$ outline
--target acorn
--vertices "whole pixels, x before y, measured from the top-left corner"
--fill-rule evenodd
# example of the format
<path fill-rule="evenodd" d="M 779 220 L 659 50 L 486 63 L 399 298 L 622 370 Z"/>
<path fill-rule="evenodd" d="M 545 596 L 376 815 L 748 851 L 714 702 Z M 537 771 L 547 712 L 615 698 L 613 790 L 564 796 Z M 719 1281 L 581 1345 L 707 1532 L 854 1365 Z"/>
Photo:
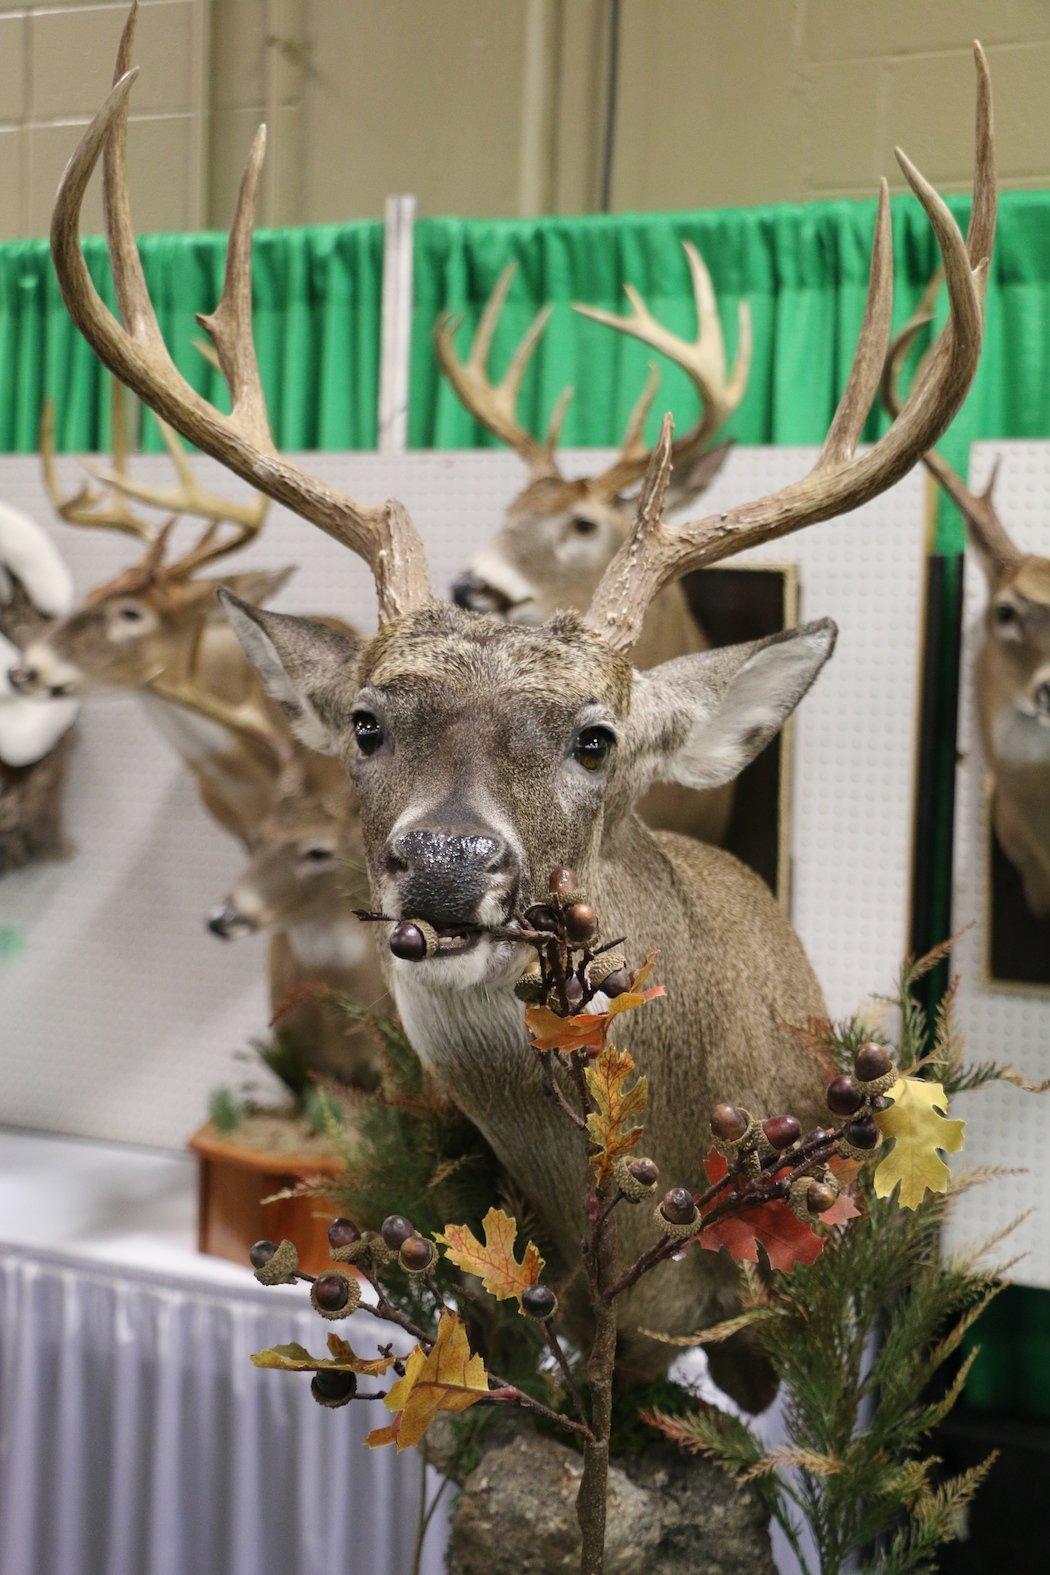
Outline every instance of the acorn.
<path fill-rule="evenodd" d="M 552 896 L 556 898 L 565 898 L 577 891 L 579 884 L 575 870 L 571 866 L 561 865 L 551 872 L 548 882 L 548 888 Z"/>
<path fill-rule="evenodd" d="M 254 1243 L 249 1250 L 249 1259 L 253 1269 L 261 1269 L 268 1263 L 277 1251 L 277 1244 L 271 1241 L 263 1239 Z"/>
<path fill-rule="evenodd" d="M 712 1110 L 710 1121 L 711 1134 L 724 1142 L 733 1143 L 742 1138 L 747 1129 L 748 1123 L 746 1118 L 738 1108 L 728 1103 L 718 1103 Z"/>
<path fill-rule="evenodd" d="M 565 910 L 564 917 L 566 932 L 569 939 L 577 944 L 582 945 L 594 939 L 598 932 L 598 919 L 592 905 L 582 901 L 572 902 Z"/>
<path fill-rule="evenodd" d="M 407 1239 L 416 1234 L 413 1225 L 405 1217 L 398 1215 L 392 1215 L 385 1218 L 379 1231 L 386 1246 L 394 1251 L 398 1251 Z"/>
<path fill-rule="evenodd" d="M 554 1292 L 546 1285 L 537 1283 L 527 1287 L 521 1294 L 521 1307 L 524 1313 L 530 1317 L 543 1321 L 553 1317 L 558 1307 L 558 1300 Z"/>
<path fill-rule="evenodd" d="M 871 1116 L 863 1116 L 850 1122 L 845 1126 L 843 1135 L 847 1143 L 855 1149 L 867 1151 L 873 1150 L 881 1140 L 877 1126 Z"/>
<path fill-rule="evenodd" d="M 820 1216 L 832 1208 L 838 1197 L 837 1189 L 825 1182 L 812 1180 L 806 1195 L 806 1205 L 809 1213 Z"/>
<path fill-rule="evenodd" d="M 586 977 L 592 990 L 601 990 L 611 998 L 627 989 L 630 983 L 630 975 L 626 968 L 625 960 L 622 955 L 614 951 L 606 951 L 591 960 L 586 969 Z M 622 985 L 615 977 L 622 973 L 624 977 Z"/>
<path fill-rule="evenodd" d="M 518 999 L 528 1004 L 540 1004 L 544 997 L 544 990 L 541 970 L 537 960 L 532 960 L 525 969 L 514 986 L 514 992 Z"/>
<path fill-rule="evenodd" d="M 584 993 L 582 985 L 576 975 L 572 973 L 565 982 L 565 996 L 570 1007 L 575 1009 L 582 1005 Z"/>
<path fill-rule="evenodd" d="M 401 960 L 413 962 L 422 960 L 437 950 L 437 938 L 436 933 L 431 926 L 422 921 L 403 920 L 394 926 L 389 937 L 388 943 L 391 953 Z"/>
<path fill-rule="evenodd" d="M 560 923 L 557 913 L 550 905 L 540 903 L 527 908 L 523 916 L 527 924 L 534 930 L 553 933 L 557 933 L 560 927 Z"/>
<path fill-rule="evenodd" d="M 314 1308 L 321 1316 L 331 1319 L 340 1319 L 348 1316 L 355 1311 L 360 1303 L 361 1295 L 359 1282 L 337 1271 L 330 1271 L 316 1278 L 311 1287 L 311 1302 Z"/>
<path fill-rule="evenodd" d="M 623 966 L 608 975 L 603 981 L 600 987 L 604 994 L 611 1000 L 623 994 L 633 986 L 633 976 L 627 967 Z"/>
<path fill-rule="evenodd" d="M 864 1095 L 852 1077 L 844 1074 L 833 1079 L 829 1084 L 826 1091 L 826 1103 L 831 1112 L 839 1116 L 849 1116 L 854 1114 L 863 1103 Z"/>
<path fill-rule="evenodd" d="M 809 1224 L 832 1207 L 838 1195 L 838 1189 L 828 1172 L 829 1179 L 822 1180 L 814 1176 L 800 1176 L 791 1184 L 787 1200 L 793 1214 L 804 1224 Z"/>
<path fill-rule="evenodd" d="M 801 1133 L 801 1127 L 797 1118 L 792 1115 L 782 1115 L 768 1119 L 762 1123 L 762 1131 L 771 1147 L 778 1152 L 786 1149 L 799 1140 Z"/>
<path fill-rule="evenodd" d="M 427 1273 L 437 1261 L 437 1250 L 433 1242 L 414 1233 L 403 1240 L 399 1249 L 399 1263 L 406 1272 L 413 1274 Z"/>
<path fill-rule="evenodd" d="M 664 1196 L 660 1205 L 660 1212 L 666 1222 L 675 1225 L 691 1224 L 697 1216 L 697 1209 L 691 1193 L 685 1187 L 671 1188 Z"/>
<path fill-rule="evenodd" d="M 645 1157 L 638 1157 L 628 1160 L 627 1165 L 628 1174 L 639 1184 L 648 1187 L 654 1187 L 659 1179 L 659 1168 L 651 1158 Z"/>
<path fill-rule="evenodd" d="M 893 1070 L 893 1060 L 885 1047 L 875 1042 L 868 1042 L 859 1047 L 854 1058 L 854 1071 L 857 1079 L 862 1083 L 869 1083 L 881 1079 Z"/>
<path fill-rule="evenodd" d="M 329 1408 L 338 1408 L 353 1399 L 357 1390 L 357 1376 L 352 1372 L 341 1371 L 330 1369 L 321 1369 L 314 1374 L 311 1381 L 311 1394 L 318 1403 Z"/>
<path fill-rule="evenodd" d="M 352 1220 L 346 1217 L 338 1217 L 331 1222 L 328 1228 L 327 1235 L 330 1248 L 335 1251 L 339 1250 L 351 1245 L 360 1239 L 360 1232 Z"/>

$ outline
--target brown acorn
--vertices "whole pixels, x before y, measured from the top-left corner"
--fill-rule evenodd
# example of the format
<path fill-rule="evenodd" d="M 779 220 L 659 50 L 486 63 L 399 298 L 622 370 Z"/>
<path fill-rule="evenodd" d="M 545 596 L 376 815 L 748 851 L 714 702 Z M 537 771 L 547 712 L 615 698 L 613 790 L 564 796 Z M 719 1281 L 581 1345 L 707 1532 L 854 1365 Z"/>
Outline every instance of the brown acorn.
<path fill-rule="evenodd" d="M 544 995 L 544 989 L 541 970 L 538 961 L 533 960 L 525 969 L 514 986 L 514 992 L 518 999 L 528 1004 L 537 1004 L 543 1001 Z"/>
<path fill-rule="evenodd" d="M 615 970 L 604 979 L 600 987 L 604 994 L 611 1000 L 616 998 L 630 989 L 633 983 L 633 976 L 625 965 Z"/>
<path fill-rule="evenodd" d="M 853 1147 L 860 1150 L 873 1150 L 878 1144 L 880 1140 L 880 1135 L 873 1119 L 869 1116 L 864 1116 L 848 1123 L 845 1127 L 843 1135 L 846 1141 Z"/>
<path fill-rule="evenodd" d="M 566 932 L 570 940 L 581 945 L 591 941 L 598 934 L 598 922 L 596 913 L 589 903 L 580 901 L 573 903 L 565 909 L 564 919 Z"/>
<path fill-rule="evenodd" d="M 671 1188 L 664 1196 L 660 1205 L 660 1213 L 667 1222 L 673 1225 L 689 1225 L 696 1219 L 698 1212 L 691 1193 L 685 1187 Z"/>
<path fill-rule="evenodd" d="M 526 909 L 523 916 L 527 924 L 534 930 L 553 933 L 557 933 L 560 927 L 560 921 L 554 909 L 549 904 L 536 904 Z"/>
<path fill-rule="evenodd" d="M 747 1119 L 737 1107 L 727 1103 L 719 1103 L 712 1110 L 710 1121 L 710 1130 L 714 1136 L 724 1142 L 733 1143 L 742 1138 L 747 1129 Z"/>
<path fill-rule="evenodd" d="M 381 1226 L 380 1233 L 385 1244 L 391 1249 L 395 1251 L 399 1250 L 403 1242 L 415 1233 L 413 1225 L 404 1216 L 392 1215 L 385 1218 Z"/>
<path fill-rule="evenodd" d="M 521 1306 L 526 1315 L 545 1322 L 557 1312 L 558 1302 L 556 1295 L 550 1288 L 539 1283 L 526 1287 L 521 1296 Z"/>
<path fill-rule="evenodd" d="M 570 1007 L 576 1009 L 582 1004 L 584 992 L 579 980 L 573 973 L 565 982 L 565 995 Z"/>
<path fill-rule="evenodd" d="M 893 1070 L 893 1060 L 886 1048 L 876 1042 L 868 1042 L 859 1047 L 854 1058 L 854 1071 L 857 1079 L 862 1083 L 871 1083 L 884 1077 Z"/>
<path fill-rule="evenodd" d="M 388 941 L 390 952 L 400 960 L 411 961 L 419 961 L 426 958 L 430 949 L 428 937 L 420 923 L 409 921 L 400 921 L 391 932 Z"/>
<path fill-rule="evenodd" d="M 549 876 L 548 889 L 554 898 L 563 898 L 578 890 L 579 884 L 575 870 L 571 866 L 563 865 L 554 869 Z"/>
<path fill-rule="evenodd" d="M 788 1148 L 797 1141 L 801 1133 L 801 1128 L 798 1119 L 792 1115 L 782 1115 L 768 1119 L 762 1123 L 762 1130 L 771 1147 L 779 1152 Z"/>
<path fill-rule="evenodd" d="M 806 1195 L 806 1205 L 809 1212 L 815 1215 L 821 1215 L 832 1208 L 838 1197 L 838 1192 L 834 1187 L 826 1183 L 812 1180 Z"/>
<path fill-rule="evenodd" d="M 261 1240 L 254 1243 L 249 1250 L 249 1259 L 253 1268 L 260 1269 L 266 1265 L 277 1251 L 277 1244 L 268 1240 Z"/>
<path fill-rule="evenodd" d="M 352 1400 L 357 1391 L 357 1379 L 355 1373 L 327 1369 L 323 1369 L 314 1373 L 311 1382 L 311 1394 L 318 1403 L 329 1408 L 338 1408 Z"/>
<path fill-rule="evenodd" d="M 832 1080 L 826 1091 L 826 1102 L 829 1109 L 838 1116 L 850 1116 L 858 1110 L 863 1102 L 864 1095 L 852 1077 L 844 1074 Z"/>
<path fill-rule="evenodd" d="M 433 1242 L 419 1235 L 411 1234 L 401 1243 L 399 1251 L 399 1261 L 402 1268 L 413 1274 L 427 1273 L 433 1266 L 437 1257 L 437 1250 Z"/>
<path fill-rule="evenodd" d="M 359 1282 L 337 1271 L 331 1271 L 318 1277 L 311 1286 L 310 1298 L 314 1309 L 324 1317 L 335 1320 L 346 1317 L 355 1312 L 360 1303 L 361 1295 Z"/>
<path fill-rule="evenodd" d="M 345 1217 L 340 1217 L 333 1220 L 329 1225 L 327 1235 L 330 1248 L 337 1250 L 351 1245 L 360 1239 L 360 1233 L 353 1221 Z"/>
<path fill-rule="evenodd" d="M 651 1158 L 645 1157 L 638 1157 L 629 1160 L 627 1164 L 628 1173 L 639 1184 L 646 1187 L 654 1187 L 659 1179 L 659 1168 Z"/>

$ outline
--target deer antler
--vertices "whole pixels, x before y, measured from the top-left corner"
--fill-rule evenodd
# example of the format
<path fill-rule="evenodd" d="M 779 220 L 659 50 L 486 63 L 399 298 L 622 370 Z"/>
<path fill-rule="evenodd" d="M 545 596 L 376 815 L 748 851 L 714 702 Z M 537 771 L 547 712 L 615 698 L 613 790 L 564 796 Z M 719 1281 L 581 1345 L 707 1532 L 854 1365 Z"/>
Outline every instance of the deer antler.
<path fill-rule="evenodd" d="M 555 403 L 544 440 L 538 441 L 520 424 L 516 412 L 523 377 L 553 310 L 549 304 L 542 307 L 519 342 L 500 382 L 493 382 L 487 367 L 496 328 L 518 266 L 513 260 L 502 271 L 482 311 L 466 360 L 459 359 L 453 340 L 464 319 L 461 313 L 443 312 L 433 328 L 433 341 L 438 362 L 461 403 L 485 428 L 524 459 L 535 477 L 559 475 L 555 454 L 572 388 L 564 389 Z"/>
<path fill-rule="evenodd" d="M 701 415 L 693 427 L 673 444 L 672 463 L 678 469 L 706 452 L 740 403 L 746 389 L 752 350 L 750 307 L 746 301 L 739 302 L 737 354 L 731 374 L 727 369 L 725 346 L 713 285 L 707 267 L 695 246 L 686 240 L 683 245 L 691 277 L 697 321 L 697 335 L 691 342 L 671 332 L 654 318 L 635 287 L 628 283 L 624 288 L 633 312 L 624 317 L 593 307 L 574 303 L 575 312 L 635 339 L 664 355 L 687 373 L 701 400 Z M 656 390 L 656 382 L 652 375 L 630 418 L 618 461 L 590 483 L 590 490 L 612 498 L 644 477 L 652 452 L 639 439 Z"/>
<path fill-rule="evenodd" d="M 144 687 L 155 696 L 208 719 L 240 738 L 257 753 L 264 755 L 271 766 L 276 780 L 291 767 L 297 747 L 293 740 L 260 720 L 257 709 L 247 704 L 230 702 L 199 687 L 191 676 L 179 678 L 167 672 L 150 680 Z"/>
<path fill-rule="evenodd" d="M 1019 561 L 1021 555 L 998 515 L 992 499 L 1000 465 L 997 458 L 984 491 L 974 493 L 945 459 L 933 448 L 922 456 L 923 463 L 962 514 L 975 545 L 992 561 L 1004 566 Z M 903 404 L 899 383 L 903 366 L 918 334 L 932 319 L 933 305 L 943 280 L 939 269 L 926 287 L 914 312 L 892 340 L 885 361 L 879 395 L 889 415 L 898 416 Z M 919 387 L 928 372 L 930 353 L 929 349 L 921 359 L 913 380 L 913 387 Z"/>
<path fill-rule="evenodd" d="M 431 601 L 424 550 L 416 529 L 399 503 L 369 508 L 338 492 L 275 452 L 251 334 L 251 247 L 255 205 L 265 145 L 265 127 L 257 133 L 241 185 L 229 241 L 222 295 L 215 313 L 198 318 L 214 342 L 231 395 L 232 411 L 225 415 L 196 392 L 174 366 L 161 335 L 138 254 L 127 188 L 126 155 L 127 105 L 138 69 L 128 69 L 139 1 L 133 0 L 118 51 L 113 88 L 79 143 L 62 177 L 52 219 L 51 249 L 62 294 L 75 324 L 106 365 L 178 432 L 261 491 L 286 506 L 354 550 L 369 564 L 376 582 L 380 617 L 384 621 Z M 78 233 L 83 195 L 101 154 L 104 174 L 103 202 L 109 252 L 122 322 L 112 314 L 98 295 L 84 262 Z"/>
<path fill-rule="evenodd" d="M 671 419 L 666 418 L 646 479 L 634 528 L 601 579 L 584 622 L 625 652 L 638 640 L 647 606 L 666 584 L 695 569 L 857 507 L 895 484 L 939 438 L 964 400 L 977 365 L 983 330 L 983 292 L 996 221 L 996 194 L 990 81 L 983 50 L 974 44 L 978 83 L 974 193 L 970 224 L 966 242 L 938 194 L 899 149 L 896 155 L 906 179 L 928 215 L 941 251 L 950 304 L 949 321 L 932 349 L 924 378 L 914 387 L 889 429 L 867 453 L 857 456 L 856 446 L 879 384 L 888 342 L 892 303 L 892 243 L 886 182 L 882 182 L 875 227 L 867 304 L 849 377 L 816 465 L 805 477 L 768 496 L 672 530 L 663 523 L 662 506 L 672 456 Z"/>
<path fill-rule="evenodd" d="M 38 438 L 45 487 L 58 516 L 71 525 L 110 529 L 131 535 L 150 544 L 156 541 L 159 528 L 138 517 L 129 506 L 125 497 L 109 483 L 105 492 L 96 491 L 86 482 L 73 494 L 65 494 L 60 485 L 55 459 L 53 402 L 48 398 L 43 403 Z M 111 387 L 112 477 L 125 477 L 128 445 L 124 403 L 125 391 L 119 380 L 113 378 Z"/>

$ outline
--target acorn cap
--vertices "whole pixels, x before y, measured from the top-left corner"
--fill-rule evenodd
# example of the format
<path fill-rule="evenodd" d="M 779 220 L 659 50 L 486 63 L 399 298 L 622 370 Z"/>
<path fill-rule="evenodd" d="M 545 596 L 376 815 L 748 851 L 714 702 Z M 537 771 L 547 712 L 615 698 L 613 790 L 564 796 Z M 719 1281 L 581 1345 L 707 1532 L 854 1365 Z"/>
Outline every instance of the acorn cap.
<path fill-rule="evenodd" d="M 591 960 L 587 967 L 586 974 L 587 980 L 592 989 L 600 989 L 603 982 L 613 974 L 626 966 L 626 961 L 622 954 L 613 950 L 601 954 Z"/>
<path fill-rule="evenodd" d="M 637 1203 L 652 1195 L 658 1185 L 659 1177 L 647 1185 L 631 1173 L 630 1166 L 634 1157 L 622 1155 L 613 1162 L 613 1174 L 616 1185 L 626 1201 L 633 1203 Z"/>
<path fill-rule="evenodd" d="M 662 1234 L 677 1239 L 687 1239 L 695 1234 L 700 1224 L 700 1210 L 695 1210 L 693 1218 L 689 1221 L 679 1224 L 669 1221 L 663 1214 L 661 1204 L 658 1203 L 654 1212 L 654 1218 Z"/>
<path fill-rule="evenodd" d="M 543 1001 L 544 993 L 542 974 L 538 960 L 534 959 L 528 963 L 514 986 L 514 992 L 517 998 L 529 1004 L 538 1004 Z"/>
<path fill-rule="evenodd" d="M 347 1293 L 347 1299 L 343 1306 L 335 1310 L 326 1309 L 318 1303 L 315 1296 L 316 1282 L 311 1287 L 311 1303 L 315 1312 L 327 1319 L 337 1321 L 347 1317 L 357 1310 L 361 1300 L 361 1287 L 358 1279 L 339 1274 L 338 1277 L 344 1281 Z M 328 1273 L 335 1277 L 335 1270 Z"/>
<path fill-rule="evenodd" d="M 837 1194 L 840 1189 L 836 1179 L 830 1170 L 825 1170 L 820 1175 L 812 1174 L 799 1177 L 791 1184 L 787 1201 L 794 1215 L 805 1224 L 812 1226 L 820 1221 L 821 1215 L 812 1211 L 808 1203 L 810 1192 L 814 1186 L 827 1186 Z"/>
<path fill-rule="evenodd" d="M 333 1261 L 362 1267 L 369 1272 L 377 1272 L 393 1263 L 398 1257 L 397 1251 L 389 1248 L 378 1233 L 374 1233 L 344 1247 L 330 1251 L 330 1257 Z"/>
<path fill-rule="evenodd" d="M 285 1239 L 280 1242 L 268 1261 L 253 1271 L 257 1280 L 263 1285 L 273 1286 L 295 1282 L 299 1264 L 297 1249 L 290 1240 Z"/>

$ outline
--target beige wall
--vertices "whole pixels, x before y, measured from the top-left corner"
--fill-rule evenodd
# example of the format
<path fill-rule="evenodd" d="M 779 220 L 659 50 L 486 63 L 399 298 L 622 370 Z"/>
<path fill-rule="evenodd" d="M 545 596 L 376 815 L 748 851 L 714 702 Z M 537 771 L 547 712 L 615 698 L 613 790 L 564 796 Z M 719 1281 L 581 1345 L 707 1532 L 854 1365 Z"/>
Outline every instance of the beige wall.
<path fill-rule="evenodd" d="M 325 222 L 380 213 L 386 192 L 413 190 L 425 213 L 504 214 L 591 210 L 600 203 L 612 0 L 143 0 L 131 154 L 138 224 L 144 231 L 226 223 L 252 129 L 264 117 L 272 130 L 262 206 L 264 223 Z M 984 39 L 995 75 L 1003 184 L 1050 185 L 1050 151 L 1044 85 L 1050 78 L 1050 0 L 621 0 L 611 196 L 613 208 L 678 208 L 870 193 L 879 173 L 893 174 L 892 144 L 901 141 L 942 188 L 966 183 L 972 91 L 969 39 Z M 0 2 L 0 237 L 43 234 L 61 166 L 107 82 L 125 5 L 52 0 L 15 6 Z M 97 197 L 88 205 L 88 221 L 97 228 Z"/>

